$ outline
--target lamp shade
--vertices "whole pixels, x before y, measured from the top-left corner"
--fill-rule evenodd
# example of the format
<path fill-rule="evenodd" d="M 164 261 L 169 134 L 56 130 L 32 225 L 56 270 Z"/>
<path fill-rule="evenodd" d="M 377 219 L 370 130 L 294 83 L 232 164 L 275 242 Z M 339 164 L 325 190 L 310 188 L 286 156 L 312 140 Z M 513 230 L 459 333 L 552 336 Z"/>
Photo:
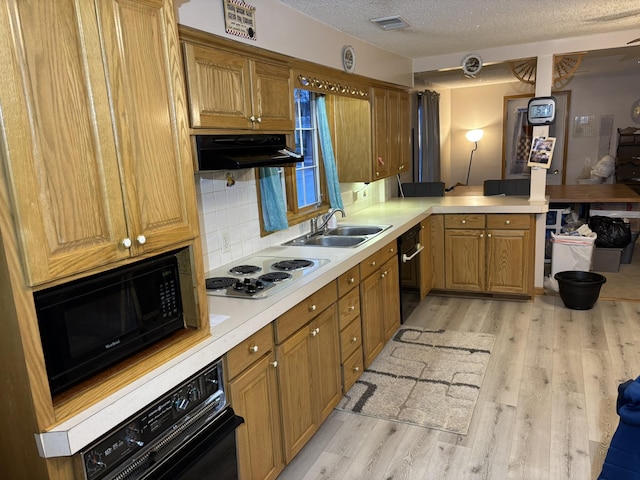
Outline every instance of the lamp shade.
<path fill-rule="evenodd" d="M 483 133 L 484 133 L 482 129 L 475 129 L 469 131 L 465 134 L 466 138 L 471 142 L 478 142 L 483 137 Z"/>

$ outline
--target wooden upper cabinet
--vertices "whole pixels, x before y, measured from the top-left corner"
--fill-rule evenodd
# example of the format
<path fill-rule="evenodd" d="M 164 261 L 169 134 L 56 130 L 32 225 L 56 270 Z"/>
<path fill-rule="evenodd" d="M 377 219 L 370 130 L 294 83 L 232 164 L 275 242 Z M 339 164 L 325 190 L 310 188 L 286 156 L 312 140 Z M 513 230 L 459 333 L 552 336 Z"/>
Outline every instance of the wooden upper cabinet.
<path fill-rule="evenodd" d="M 364 99 L 332 95 L 328 97 L 327 107 L 339 179 L 342 182 L 356 182 L 369 181 L 373 179 L 372 166 L 372 130 L 371 105 L 369 101 Z"/>
<path fill-rule="evenodd" d="M 0 40 L 0 57 L 3 61 L 0 101 L 3 107 L 4 152 L 4 174 L 28 283 L 34 285 L 81 272 L 195 236 L 197 232 L 197 218 L 181 71 L 176 27 L 171 1 L 114 1 L 80 2 L 65 0 L 50 2 L 25 2 L 11 0 L 12 7 L 3 11 L 13 28 Z M 124 247 L 125 238 L 132 240 L 131 248 Z"/>
<path fill-rule="evenodd" d="M 334 96 L 331 103 L 330 115 L 332 132 L 339 179 L 343 182 L 370 182 L 408 171 L 410 162 L 411 144 L 409 114 L 409 97 L 406 92 L 376 87 L 371 89 L 370 103 L 364 100 Z"/>
<path fill-rule="evenodd" d="M 192 128 L 242 129 L 247 130 L 292 131 L 294 127 L 294 106 L 292 72 L 288 66 L 253 60 L 248 57 L 209 47 L 184 43 L 184 57 Z"/>
<path fill-rule="evenodd" d="M 99 16 L 105 49 L 109 88 L 112 99 L 113 124 L 118 136 L 118 152 L 121 163 L 122 185 L 125 198 L 125 210 L 134 253 L 148 252 L 194 238 L 198 232 L 197 211 L 183 77 L 180 60 L 180 49 L 172 1 L 168 0 L 100 0 L 99 5 Z"/>
<path fill-rule="evenodd" d="M 372 94 L 373 141 L 374 148 L 373 155 L 373 178 L 370 180 L 376 180 L 387 177 L 391 174 L 391 160 L 390 156 L 389 139 L 394 133 L 395 129 L 390 128 L 388 116 L 389 100 L 389 95 L 387 90 L 375 88 Z"/>

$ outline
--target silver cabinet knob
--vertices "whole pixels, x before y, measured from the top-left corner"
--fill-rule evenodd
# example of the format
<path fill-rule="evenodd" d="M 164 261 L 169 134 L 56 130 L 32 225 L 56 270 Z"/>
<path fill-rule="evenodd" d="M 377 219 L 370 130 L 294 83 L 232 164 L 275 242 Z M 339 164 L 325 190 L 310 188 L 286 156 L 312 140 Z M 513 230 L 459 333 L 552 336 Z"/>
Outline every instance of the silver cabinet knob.
<path fill-rule="evenodd" d="M 462 224 L 466 224 L 466 220 L 461 220 L 461 222 Z"/>
<path fill-rule="evenodd" d="M 257 353 L 259 349 L 260 348 L 256 345 L 254 345 L 249 347 L 249 352 L 252 353 Z"/>
<path fill-rule="evenodd" d="M 121 243 L 123 247 L 127 249 L 131 248 L 132 244 L 132 243 L 131 239 L 127 237 L 128 238 L 124 238 Z"/>
<path fill-rule="evenodd" d="M 351 312 L 355 311 L 355 305 L 351 305 L 348 307 L 348 311 Z"/>
<path fill-rule="evenodd" d="M 147 240 L 145 236 L 143 235 L 139 235 L 136 238 L 136 242 L 137 240 L 138 244 L 143 245 L 145 244 Z"/>
<path fill-rule="evenodd" d="M 310 306 L 309 306 L 308 310 L 310 311 L 308 312 L 312 312 L 316 310 L 317 308 L 318 307 L 314 304 Z"/>
<path fill-rule="evenodd" d="M 351 284 L 355 282 L 355 278 L 351 277 L 350 279 L 349 277 L 348 283 Z"/>
<path fill-rule="evenodd" d="M 276 361 L 272 361 L 274 362 L 270 362 L 270 365 L 275 368 L 278 366 L 278 362 Z"/>
<path fill-rule="evenodd" d="M 505 223 L 507 225 L 508 225 L 512 222 L 510 220 L 506 220 Z"/>

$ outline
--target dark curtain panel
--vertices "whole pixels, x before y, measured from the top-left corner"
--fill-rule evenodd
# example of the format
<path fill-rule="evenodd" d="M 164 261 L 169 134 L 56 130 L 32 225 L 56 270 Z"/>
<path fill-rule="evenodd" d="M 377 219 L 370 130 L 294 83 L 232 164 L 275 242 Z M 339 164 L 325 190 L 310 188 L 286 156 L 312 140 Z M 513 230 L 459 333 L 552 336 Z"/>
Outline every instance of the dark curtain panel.
<path fill-rule="evenodd" d="M 440 141 L 439 102 L 440 94 L 433 91 L 426 90 L 423 92 L 418 93 L 418 153 L 417 180 L 420 182 L 426 182 L 441 181 L 441 176 Z"/>

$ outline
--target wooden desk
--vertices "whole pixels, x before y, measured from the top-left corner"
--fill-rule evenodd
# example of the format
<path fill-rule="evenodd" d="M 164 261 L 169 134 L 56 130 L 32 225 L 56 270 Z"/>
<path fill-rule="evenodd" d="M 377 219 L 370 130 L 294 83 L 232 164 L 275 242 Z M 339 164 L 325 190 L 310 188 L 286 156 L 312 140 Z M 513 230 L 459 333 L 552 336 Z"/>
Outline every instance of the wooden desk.
<path fill-rule="evenodd" d="M 546 185 L 545 194 L 550 197 L 550 202 L 583 203 L 598 203 L 603 202 L 608 203 L 625 202 L 640 203 L 640 194 L 636 193 L 632 188 L 624 184 L 599 184 L 595 185 Z M 452 190 L 446 193 L 445 196 L 483 196 L 483 186 L 457 186 Z"/>
<path fill-rule="evenodd" d="M 550 202 L 585 203 L 610 203 L 625 202 L 640 203 L 640 195 L 626 185 L 622 184 L 598 184 L 596 185 L 550 185 L 546 186 L 546 193 L 550 198 Z"/>

